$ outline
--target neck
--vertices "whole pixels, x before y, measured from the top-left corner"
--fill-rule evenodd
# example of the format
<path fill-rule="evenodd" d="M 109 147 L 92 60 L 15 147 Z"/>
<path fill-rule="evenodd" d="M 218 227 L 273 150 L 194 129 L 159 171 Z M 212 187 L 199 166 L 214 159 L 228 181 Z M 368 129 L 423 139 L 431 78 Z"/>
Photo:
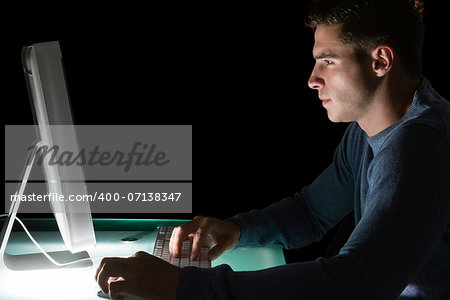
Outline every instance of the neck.
<path fill-rule="evenodd" d="M 414 96 L 415 91 L 420 83 L 420 79 L 413 79 L 405 77 L 401 79 L 390 80 L 387 78 L 382 82 L 379 85 L 373 94 L 373 99 L 361 119 L 357 121 L 360 127 L 366 132 L 367 136 L 372 137 L 393 124 L 405 115 L 411 106 Z"/>

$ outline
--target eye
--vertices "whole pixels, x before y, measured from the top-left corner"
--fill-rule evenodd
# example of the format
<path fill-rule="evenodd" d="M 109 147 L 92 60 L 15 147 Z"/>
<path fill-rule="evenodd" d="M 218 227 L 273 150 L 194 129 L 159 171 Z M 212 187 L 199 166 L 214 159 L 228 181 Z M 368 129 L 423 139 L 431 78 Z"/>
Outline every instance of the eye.
<path fill-rule="evenodd" d="M 326 65 L 332 65 L 333 63 L 333 61 L 325 59 L 322 61 L 324 61 Z"/>

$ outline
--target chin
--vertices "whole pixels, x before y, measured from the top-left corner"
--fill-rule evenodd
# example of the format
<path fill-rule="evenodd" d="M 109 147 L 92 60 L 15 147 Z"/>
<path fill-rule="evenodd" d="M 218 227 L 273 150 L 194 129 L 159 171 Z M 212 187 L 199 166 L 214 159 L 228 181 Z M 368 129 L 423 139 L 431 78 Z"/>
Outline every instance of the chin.
<path fill-rule="evenodd" d="M 333 115 L 328 112 L 328 115 L 327 113 L 328 118 L 331 122 L 336 123 L 342 122 L 337 116 Z"/>
<path fill-rule="evenodd" d="M 340 123 L 345 122 L 345 123 L 354 121 L 349 114 L 345 114 L 334 111 L 330 109 L 331 110 L 327 110 L 327 115 L 329 120 L 334 123 Z"/>
<path fill-rule="evenodd" d="M 340 118 L 333 116 L 335 117 L 328 115 L 329 120 L 334 123 L 346 123 L 353 122 L 353 120 L 349 120 Z"/>

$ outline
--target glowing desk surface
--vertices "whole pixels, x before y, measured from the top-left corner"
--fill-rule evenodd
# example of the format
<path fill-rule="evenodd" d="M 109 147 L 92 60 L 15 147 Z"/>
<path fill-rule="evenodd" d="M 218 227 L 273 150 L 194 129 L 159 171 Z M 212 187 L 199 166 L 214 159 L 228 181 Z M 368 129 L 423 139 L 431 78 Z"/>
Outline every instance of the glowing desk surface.
<path fill-rule="evenodd" d="M 99 288 L 94 280 L 95 271 L 101 259 L 106 256 L 129 256 L 138 251 L 144 251 L 152 253 L 158 225 L 180 225 L 187 220 L 110 219 L 93 219 L 97 242 L 95 249 L 88 251 L 93 261 L 93 266 L 81 269 L 66 269 L 27 271 L 0 270 L 0 299 L 103 299 L 96 295 Z M 262 269 L 285 264 L 285 259 L 281 247 L 269 247 L 265 248 L 238 248 L 230 252 L 225 253 L 212 263 L 213 267 L 222 264 L 228 264 L 236 271 L 248 271 Z M 30 219 L 25 222 L 34 237 L 46 251 L 52 251 L 65 250 L 62 240 L 56 229 L 56 223 L 50 219 Z M 16 231 L 12 233 L 7 248 L 7 253 L 14 254 L 35 253 L 39 251 L 23 231 Z M 138 239 L 132 242 L 125 242 L 121 239 L 130 237 Z"/>

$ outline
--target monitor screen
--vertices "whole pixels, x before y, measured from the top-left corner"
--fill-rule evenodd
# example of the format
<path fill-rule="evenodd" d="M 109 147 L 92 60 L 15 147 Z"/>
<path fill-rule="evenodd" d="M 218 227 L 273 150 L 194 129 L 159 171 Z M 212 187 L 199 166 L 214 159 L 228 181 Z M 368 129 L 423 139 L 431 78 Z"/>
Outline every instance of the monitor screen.
<path fill-rule="evenodd" d="M 24 46 L 22 52 L 22 62 L 31 100 L 40 145 L 43 150 L 50 149 L 55 146 L 59 148 L 58 155 L 62 155 L 66 150 L 75 153 L 79 153 L 75 129 L 66 84 L 62 61 L 60 46 L 58 41 L 53 41 Z M 51 201 L 50 205 L 65 244 L 72 253 L 92 248 L 95 244 L 95 237 L 90 210 L 89 202 L 73 202 Z M 54 164 L 49 164 L 49 155 L 44 155 L 42 164 L 46 181 L 48 193 L 54 193 L 58 195 L 64 195 L 67 199 L 69 195 L 82 195 L 87 194 L 87 190 L 83 170 L 81 164 L 64 165 Z"/>

